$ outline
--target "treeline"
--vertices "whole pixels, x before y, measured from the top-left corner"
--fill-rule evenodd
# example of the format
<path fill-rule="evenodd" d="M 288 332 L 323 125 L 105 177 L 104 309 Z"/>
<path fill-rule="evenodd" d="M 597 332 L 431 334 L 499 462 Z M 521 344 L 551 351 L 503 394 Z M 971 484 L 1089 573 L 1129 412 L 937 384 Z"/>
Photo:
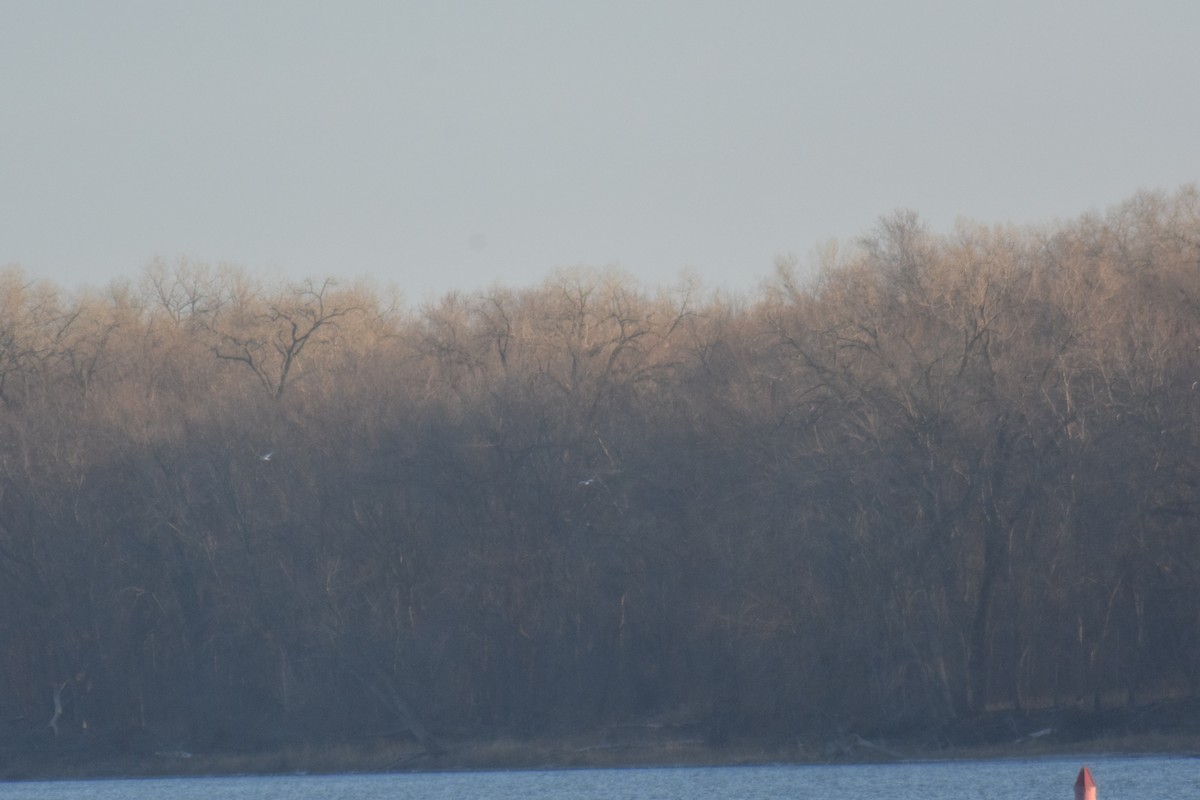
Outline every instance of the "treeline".
<path fill-rule="evenodd" d="M 265 287 L 241 272 L 187 264 L 152 265 L 138 281 L 72 294 L 9 270 L 0 281 L 0 742 L 178 742 L 194 749 L 411 734 L 432 749 L 440 737 L 539 734 L 630 723 L 699 724 L 709 736 L 934 727 L 988 710 L 1126 704 L 1197 693 L 1200 664 L 1200 194 L 1141 194 L 1108 213 L 1035 230 L 969 225 L 935 236 L 910 214 L 895 214 L 852 248 L 828 253 L 810 280 L 788 263 L 752 298 L 729 298 L 688 286 L 650 291 L 610 271 L 562 271 L 536 287 L 451 295 L 415 310 L 376 290 L 324 281 Z"/>

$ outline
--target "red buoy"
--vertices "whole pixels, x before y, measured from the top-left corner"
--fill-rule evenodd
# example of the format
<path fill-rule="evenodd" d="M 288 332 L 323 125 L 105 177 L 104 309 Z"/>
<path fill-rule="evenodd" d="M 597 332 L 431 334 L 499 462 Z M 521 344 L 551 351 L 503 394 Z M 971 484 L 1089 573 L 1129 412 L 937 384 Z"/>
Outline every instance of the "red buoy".
<path fill-rule="evenodd" d="M 1096 785 L 1088 768 L 1084 766 L 1079 773 L 1075 783 L 1075 800 L 1096 800 Z"/>

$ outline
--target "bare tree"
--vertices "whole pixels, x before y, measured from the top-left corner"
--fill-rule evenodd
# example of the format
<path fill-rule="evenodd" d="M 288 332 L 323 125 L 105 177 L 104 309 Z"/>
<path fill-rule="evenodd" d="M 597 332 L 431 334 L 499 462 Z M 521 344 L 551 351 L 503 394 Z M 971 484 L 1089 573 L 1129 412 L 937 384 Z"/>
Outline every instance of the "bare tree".
<path fill-rule="evenodd" d="M 331 278 L 318 285 L 311 281 L 288 288 L 271 298 L 237 296 L 226 312 L 217 314 L 209 326 L 216 339 L 211 351 L 220 359 L 243 364 L 251 371 L 270 395 L 276 399 L 282 396 L 305 348 L 336 328 L 338 319 L 360 310 L 357 306 L 340 306 L 333 291 L 336 284 Z"/>

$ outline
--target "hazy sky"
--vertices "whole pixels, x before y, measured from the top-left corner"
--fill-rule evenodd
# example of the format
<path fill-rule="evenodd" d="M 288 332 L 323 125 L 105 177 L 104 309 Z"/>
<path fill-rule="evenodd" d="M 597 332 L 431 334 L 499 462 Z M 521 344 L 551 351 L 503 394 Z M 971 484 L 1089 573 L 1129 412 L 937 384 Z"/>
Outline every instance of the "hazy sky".
<path fill-rule="evenodd" d="M 536 284 L 561 265 L 620 266 L 652 286 L 672 284 L 687 267 L 708 285 L 753 290 L 781 255 L 806 256 L 830 239 L 852 240 L 896 208 L 913 208 L 936 230 L 949 231 L 959 216 L 986 222 L 1050 222 L 1109 207 L 1141 189 L 1173 189 L 1200 181 L 1200 6 L 1195 0 L 1122 2 L 932 2 L 777 2 L 680 0 L 453 2 L 0 0 L 0 262 L 68 286 L 137 277 L 153 258 L 235 263 L 263 276 L 372 278 L 418 301 L 447 290 Z"/>

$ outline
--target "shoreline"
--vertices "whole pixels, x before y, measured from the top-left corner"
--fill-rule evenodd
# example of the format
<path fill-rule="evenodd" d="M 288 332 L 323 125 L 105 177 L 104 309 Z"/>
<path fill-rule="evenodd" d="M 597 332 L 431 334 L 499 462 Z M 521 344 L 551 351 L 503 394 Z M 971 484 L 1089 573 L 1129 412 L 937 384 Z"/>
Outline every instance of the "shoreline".
<path fill-rule="evenodd" d="M 0 754 L 0 781 L 80 780 L 309 774 L 510 771 L 722 766 L 817 765 L 1054 758 L 1074 756 L 1157 756 L 1200 757 L 1200 735 L 1188 733 L 1105 736 L 1075 741 L 1045 741 L 1046 737 L 1031 740 L 969 746 L 921 747 L 902 740 L 870 741 L 860 738 L 817 746 L 800 742 L 787 743 L 745 739 L 717 746 L 693 740 L 665 740 L 654 742 L 614 741 L 594 736 L 521 739 L 505 738 L 448 743 L 439 753 L 429 753 L 408 742 L 380 742 L 364 745 L 298 745 L 254 752 L 208 752 L 163 751 L 148 754 L 104 756 L 63 750 Z"/>

